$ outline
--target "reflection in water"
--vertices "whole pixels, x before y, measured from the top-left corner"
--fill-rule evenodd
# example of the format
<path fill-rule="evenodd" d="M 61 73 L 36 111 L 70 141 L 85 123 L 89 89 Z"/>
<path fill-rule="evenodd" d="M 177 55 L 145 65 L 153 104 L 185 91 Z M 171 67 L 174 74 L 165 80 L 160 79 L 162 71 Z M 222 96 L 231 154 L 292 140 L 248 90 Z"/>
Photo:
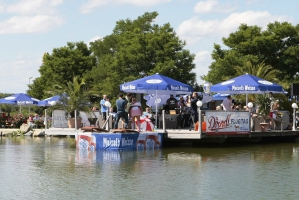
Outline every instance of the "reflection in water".
<path fill-rule="evenodd" d="M 1 190 L 0 199 L 88 199 L 97 197 L 103 199 L 226 199 L 297 199 L 299 193 L 297 188 L 299 168 L 299 143 L 256 144 L 236 146 L 209 146 L 194 148 L 178 148 L 157 150 L 121 151 L 91 151 L 75 149 L 75 139 L 45 138 L 0 138 L 0 168 Z"/>

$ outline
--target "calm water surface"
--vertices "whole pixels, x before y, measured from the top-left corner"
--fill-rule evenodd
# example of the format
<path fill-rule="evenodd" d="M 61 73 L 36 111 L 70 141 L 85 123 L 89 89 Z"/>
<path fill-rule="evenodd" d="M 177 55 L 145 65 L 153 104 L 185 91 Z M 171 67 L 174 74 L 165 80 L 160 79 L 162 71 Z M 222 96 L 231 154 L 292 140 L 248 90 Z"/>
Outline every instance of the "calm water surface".
<path fill-rule="evenodd" d="M 299 199 L 299 143 L 252 144 L 248 145 L 217 145 L 192 148 L 185 148 L 165 149 L 158 151 L 139 152 L 135 151 L 123 152 L 104 152 L 98 151 L 92 154 L 76 150 L 74 139 L 70 138 L 10 138 L 2 137 L 0 141 L 0 199 L 116 199 L 170 199 L 174 200 L 189 199 L 219 199 L 223 200 L 240 199 Z"/>

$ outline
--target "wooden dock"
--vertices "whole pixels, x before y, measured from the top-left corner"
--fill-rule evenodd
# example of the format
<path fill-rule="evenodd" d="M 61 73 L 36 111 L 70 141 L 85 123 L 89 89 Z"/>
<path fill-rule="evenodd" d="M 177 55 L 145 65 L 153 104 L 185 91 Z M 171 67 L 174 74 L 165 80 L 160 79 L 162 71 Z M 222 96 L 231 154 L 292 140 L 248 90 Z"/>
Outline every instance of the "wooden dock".
<path fill-rule="evenodd" d="M 197 131 L 190 131 L 187 129 L 170 129 L 163 132 L 162 128 L 155 131 L 156 132 L 164 134 L 163 141 L 163 146 L 178 146 L 189 145 L 193 146 L 199 143 L 218 143 L 231 142 L 229 141 L 236 142 L 259 142 L 266 139 L 268 140 L 283 141 L 287 140 L 294 141 L 299 137 L 299 130 L 294 131 L 290 130 L 275 130 L 263 132 L 259 131 L 254 132 L 250 132 L 250 134 L 218 135 L 207 135 L 204 133 L 201 134 Z M 56 137 L 73 137 L 77 134 L 84 133 L 81 129 L 76 130 L 73 128 L 51 128 L 47 129 L 42 130 L 38 129 L 33 132 L 37 133 L 32 136 L 36 136 L 38 132 L 43 131 L 45 136 Z M 1 136 L 5 136 L 5 133 L 9 133 L 11 131 L 16 131 L 16 129 L 1 129 Z"/>
<path fill-rule="evenodd" d="M 273 141 L 296 141 L 297 138 L 299 138 L 299 130 L 294 131 L 290 130 L 275 130 L 263 132 L 259 131 L 254 132 L 250 132 L 250 134 L 218 135 L 206 135 L 205 133 L 199 134 L 198 131 L 171 130 L 167 130 L 163 142 L 163 146 L 182 146 L 186 145 L 191 146 L 196 146 L 200 143 L 213 143 L 236 142 L 250 142 Z"/>

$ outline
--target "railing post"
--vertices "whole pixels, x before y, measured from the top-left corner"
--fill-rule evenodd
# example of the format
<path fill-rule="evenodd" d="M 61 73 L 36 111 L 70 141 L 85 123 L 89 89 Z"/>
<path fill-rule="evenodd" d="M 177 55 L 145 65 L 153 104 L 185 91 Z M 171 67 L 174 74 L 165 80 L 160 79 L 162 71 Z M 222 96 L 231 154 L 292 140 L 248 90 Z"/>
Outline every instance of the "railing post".
<path fill-rule="evenodd" d="M 75 130 L 79 129 L 78 128 L 77 119 L 77 110 L 75 110 Z"/>
<path fill-rule="evenodd" d="M 165 119 L 165 110 L 162 110 L 162 120 L 163 132 L 166 132 Z"/>
<path fill-rule="evenodd" d="M 105 127 L 106 130 L 109 131 L 110 127 L 109 128 L 110 116 L 108 112 L 106 112 L 106 120 L 108 121 Z"/>
<path fill-rule="evenodd" d="M 201 138 L 202 128 L 202 120 L 201 109 L 202 103 L 199 99 L 196 103 L 196 104 L 198 108 L 198 126 L 199 140 Z"/>
<path fill-rule="evenodd" d="M 44 121 L 45 129 L 49 128 L 48 127 L 48 120 L 47 113 L 47 109 L 45 109 L 45 116 Z"/>
<path fill-rule="evenodd" d="M 199 106 L 198 108 L 198 128 L 199 138 L 201 138 L 202 128 L 202 121 L 201 110 Z"/>

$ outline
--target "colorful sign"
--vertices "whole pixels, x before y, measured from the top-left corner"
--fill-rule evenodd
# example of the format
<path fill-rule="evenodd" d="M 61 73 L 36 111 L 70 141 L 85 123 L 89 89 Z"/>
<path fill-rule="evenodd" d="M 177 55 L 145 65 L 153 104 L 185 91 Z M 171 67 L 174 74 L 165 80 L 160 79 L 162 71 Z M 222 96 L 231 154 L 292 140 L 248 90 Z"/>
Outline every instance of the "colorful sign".
<path fill-rule="evenodd" d="M 81 149 L 85 149 L 90 151 L 99 150 L 147 150 L 160 149 L 162 146 L 162 142 L 163 134 L 161 133 L 105 133 L 94 133 L 90 134 L 82 134 L 76 135 L 76 144 L 77 148 Z"/>
<path fill-rule="evenodd" d="M 224 112 L 214 111 L 207 111 L 205 112 L 206 118 L 206 131 L 207 135 L 217 135 L 238 134 L 249 134 L 250 132 L 250 113 L 245 111 L 228 112 L 222 111 Z"/>

